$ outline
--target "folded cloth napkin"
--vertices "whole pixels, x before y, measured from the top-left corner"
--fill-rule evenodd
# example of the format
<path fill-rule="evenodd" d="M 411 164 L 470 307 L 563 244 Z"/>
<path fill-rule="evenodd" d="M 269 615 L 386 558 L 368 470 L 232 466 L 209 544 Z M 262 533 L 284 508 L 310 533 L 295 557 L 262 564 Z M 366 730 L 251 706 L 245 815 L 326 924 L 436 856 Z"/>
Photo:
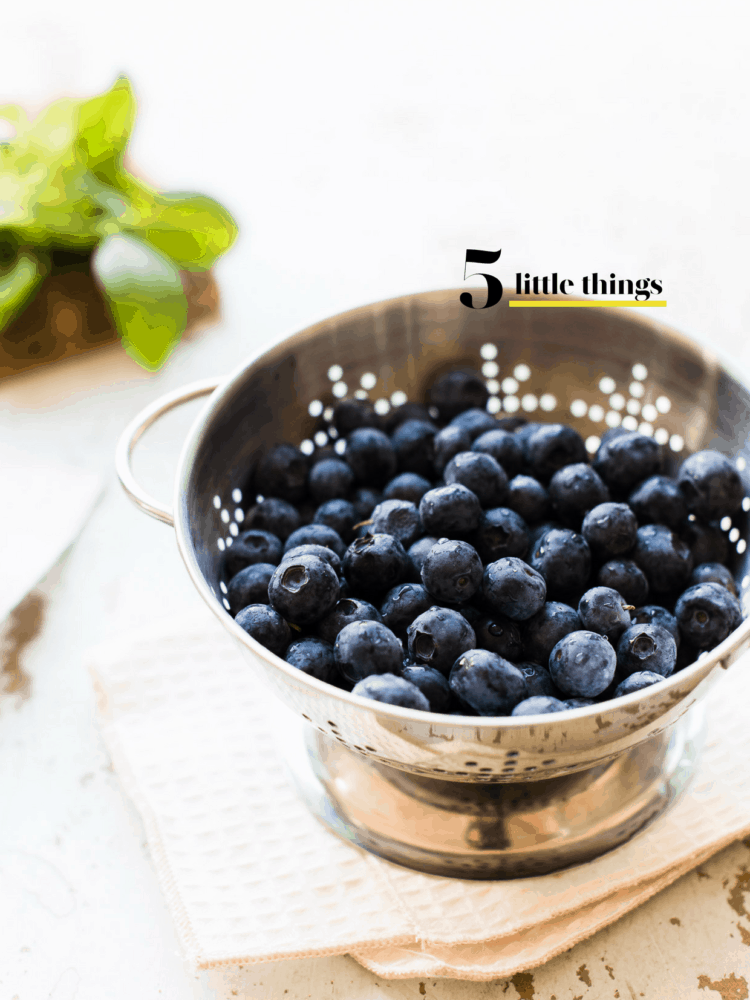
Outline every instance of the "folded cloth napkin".
<path fill-rule="evenodd" d="M 0 539 L 0 623 L 4 620 L 26 595 L 46 574 L 78 535 L 102 489 L 102 482 L 99 476 L 82 469 L 47 460 L 5 444 L 0 444 L 0 523 L 4 527 Z"/>
<path fill-rule="evenodd" d="M 748 660 L 739 661 L 709 692 L 707 741 L 688 789 L 660 818 L 622 847 L 590 863 L 552 875 L 507 881 L 481 882 L 424 875 L 381 860 L 335 837 L 309 813 L 287 778 L 281 747 L 297 723 L 247 664 L 228 635 L 207 610 L 206 616 L 163 621 L 144 633 L 122 637 L 92 651 L 89 661 L 96 685 L 103 733 L 122 783 L 142 815 L 156 869 L 192 968 L 348 953 L 380 976 L 394 978 L 428 976 L 487 981 L 537 966 L 625 914 L 720 849 L 750 831 L 750 730 L 743 715 L 750 691 Z"/>

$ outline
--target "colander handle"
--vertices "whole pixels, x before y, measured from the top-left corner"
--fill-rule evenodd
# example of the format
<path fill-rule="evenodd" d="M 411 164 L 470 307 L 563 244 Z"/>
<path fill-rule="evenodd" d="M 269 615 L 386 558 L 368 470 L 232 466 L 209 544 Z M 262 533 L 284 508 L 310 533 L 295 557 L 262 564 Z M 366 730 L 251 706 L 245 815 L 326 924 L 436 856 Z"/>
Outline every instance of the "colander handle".
<path fill-rule="evenodd" d="M 127 495 L 140 509 L 156 519 L 173 526 L 174 522 L 173 510 L 149 495 L 136 480 L 131 467 L 132 454 L 136 444 L 143 433 L 165 413 L 180 405 L 213 392 L 223 380 L 220 376 L 209 379 L 198 381 L 166 394 L 147 406 L 131 421 L 122 434 L 117 444 L 115 460 L 117 474 L 121 484 Z"/>

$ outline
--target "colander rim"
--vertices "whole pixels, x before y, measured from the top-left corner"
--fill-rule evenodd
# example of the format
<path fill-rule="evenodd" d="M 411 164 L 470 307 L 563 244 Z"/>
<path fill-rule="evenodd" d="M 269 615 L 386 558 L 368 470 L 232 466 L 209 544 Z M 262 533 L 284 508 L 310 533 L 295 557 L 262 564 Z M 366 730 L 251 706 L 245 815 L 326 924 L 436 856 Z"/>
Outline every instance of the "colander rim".
<path fill-rule="evenodd" d="M 431 297 L 458 296 L 464 289 L 439 288 L 380 300 L 324 317 L 262 347 L 234 369 L 215 389 L 195 419 L 183 443 L 175 479 L 174 524 L 178 549 L 194 584 L 207 605 L 235 639 L 268 665 L 283 672 L 290 680 L 310 688 L 327 698 L 374 712 L 395 720 L 463 728 L 522 729 L 543 723 L 593 718 L 630 707 L 650 696 L 648 688 L 586 707 L 571 708 L 555 713 L 530 716 L 460 716 L 405 708 L 361 697 L 310 676 L 270 651 L 241 628 L 222 605 L 202 574 L 193 550 L 186 520 L 186 507 L 182 502 L 206 425 L 219 414 L 226 400 L 251 369 L 277 360 L 280 349 L 293 350 L 297 342 L 307 339 L 315 328 L 333 323 L 351 323 L 360 315 L 369 315 L 374 307 L 381 309 Z M 721 660 L 750 637 L 750 618 L 746 618 L 725 640 L 711 651 L 701 653 L 693 663 L 653 686 L 662 696 L 697 674 L 707 675 L 723 665 Z M 714 352 L 669 326 L 642 314 L 632 315 L 631 310 L 607 307 L 607 312 L 621 315 L 631 323 L 645 327 L 672 341 L 698 347 L 708 360 L 743 384 Z M 507 299 L 519 297 L 511 293 Z M 687 694 L 697 685 L 691 684 Z"/>

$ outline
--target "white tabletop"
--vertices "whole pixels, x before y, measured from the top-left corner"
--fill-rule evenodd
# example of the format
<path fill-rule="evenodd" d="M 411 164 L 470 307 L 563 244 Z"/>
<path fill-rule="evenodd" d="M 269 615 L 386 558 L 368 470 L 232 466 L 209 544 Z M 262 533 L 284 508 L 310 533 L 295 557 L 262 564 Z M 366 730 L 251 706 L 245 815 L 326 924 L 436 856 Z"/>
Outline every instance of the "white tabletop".
<path fill-rule="evenodd" d="M 3 15 L 7 40 L 0 66 L 0 99 L 41 105 L 64 92 L 83 95 L 104 89 L 122 68 L 131 75 L 142 105 L 131 154 L 138 169 L 162 187 L 210 192 L 234 211 L 243 233 L 236 247 L 216 269 L 223 296 L 223 322 L 183 343 L 162 372 L 147 376 L 115 346 L 0 383 L 0 441 L 104 474 L 108 489 L 75 546 L 41 585 L 46 618 L 22 659 L 32 693 L 0 698 L 0 997 L 21 1000 L 186 1000 L 414 997 L 459 1000 L 487 997 L 558 998 L 745 999 L 750 981 L 750 921 L 744 908 L 748 847 L 736 844 L 622 921 L 535 971 L 491 984 L 378 980 L 346 956 L 189 975 L 147 853 L 140 818 L 120 790 L 95 725 L 92 687 L 82 660 L 88 647 L 160 610 L 176 610 L 200 601 L 183 569 L 170 529 L 135 511 L 114 481 L 113 449 L 122 427 L 144 404 L 182 383 L 231 370 L 258 347 L 327 314 L 404 292 L 461 284 L 465 248 L 503 249 L 497 274 L 616 272 L 619 277 L 660 277 L 669 306 L 660 318 L 715 347 L 739 370 L 750 371 L 748 257 L 748 132 L 740 126 L 745 101 L 743 7 L 723 4 L 704 22 L 697 7 L 604 8 L 600 5 L 395 4 L 172 5 L 136 2 L 122 9 L 86 1 L 69 6 L 41 3 Z M 171 416 L 141 444 L 135 465 L 145 484 L 167 499 L 179 443 L 195 411 L 189 407 Z"/>

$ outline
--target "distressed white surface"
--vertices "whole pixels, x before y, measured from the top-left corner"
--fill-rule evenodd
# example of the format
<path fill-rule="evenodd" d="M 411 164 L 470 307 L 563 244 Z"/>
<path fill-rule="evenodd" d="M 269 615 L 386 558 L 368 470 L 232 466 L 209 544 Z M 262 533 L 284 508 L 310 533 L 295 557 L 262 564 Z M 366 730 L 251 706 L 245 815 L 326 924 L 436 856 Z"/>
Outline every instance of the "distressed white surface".
<path fill-rule="evenodd" d="M 497 274 L 614 271 L 620 276 L 662 278 L 669 306 L 658 317 L 710 344 L 741 370 L 750 370 L 748 140 L 745 118 L 747 9 L 739 3 L 671 5 L 420 3 L 161 4 L 136 0 L 123 9 L 85 0 L 66 7 L 44 1 L 3 11 L 2 99 L 43 103 L 62 91 L 86 95 L 106 86 L 122 68 L 129 72 L 142 101 L 132 158 L 157 185 L 215 193 L 237 215 L 244 235 L 217 271 L 224 296 L 224 324 L 182 346 L 162 374 L 148 377 L 115 349 L 0 383 L 0 442 L 107 477 L 107 492 L 66 562 L 44 585 L 51 598 L 45 627 L 24 661 L 33 685 L 30 700 L 0 702 L 0 926 L 0 997 L 21 1000 L 186 1000 L 410 997 L 421 997 L 418 980 L 385 983 L 344 957 L 189 976 L 144 844 L 142 828 L 110 769 L 93 719 L 93 696 L 82 662 L 84 649 L 149 614 L 202 606 L 183 569 L 170 530 L 133 510 L 114 481 L 111 462 L 118 433 L 143 404 L 187 381 L 229 371 L 256 348 L 321 316 L 403 292 L 461 284 L 465 247 L 504 248 Z M 750 857 L 737 845 L 660 896 L 517 985 L 425 981 L 426 996 L 446 1000 L 490 997 L 593 998 L 708 1000 L 721 992 L 699 988 L 699 975 L 718 985 L 732 973 L 750 982 L 749 922 L 727 900 Z M 170 495 L 170 467 L 190 415 L 173 414 L 140 445 L 136 468 L 159 497 Z M 732 902 L 742 904 L 741 882 Z"/>
<path fill-rule="evenodd" d="M 103 488 L 101 476 L 77 468 L 43 460 L 32 452 L 2 445 L 0 449 L 0 523 L 3 527 L 0 537 L 0 623 L 47 573 L 77 536 L 90 515 L 91 508 Z"/>

